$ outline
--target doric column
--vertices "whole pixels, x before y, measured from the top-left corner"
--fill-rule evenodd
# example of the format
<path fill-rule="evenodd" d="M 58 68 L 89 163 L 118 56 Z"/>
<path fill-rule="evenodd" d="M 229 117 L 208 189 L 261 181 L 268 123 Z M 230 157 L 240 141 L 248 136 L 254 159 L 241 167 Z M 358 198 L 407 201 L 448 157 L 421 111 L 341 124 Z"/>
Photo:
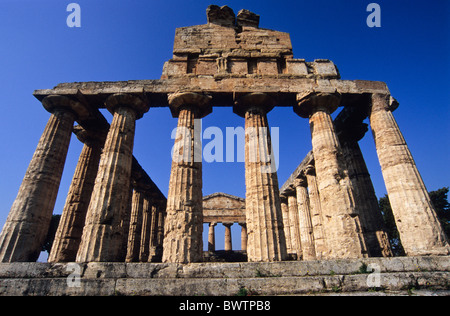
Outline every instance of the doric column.
<path fill-rule="evenodd" d="M 158 223 L 159 222 L 158 215 L 158 207 L 156 203 L 152 205 L 152 216 L 150 232 L 149 255 L 148 262 L 152 262 L 153 258 L 158 255 L 157 254 L 157 249 Z"/>
<path fill-rule="evenodd" d="M 231 229 L 232 223 L 223 223 L 224 228 L 225 226 L 224 243 L 224 250 L 227 251 L 232 251 L 232 242 Z"/>
<path fill-rule="evenodd" d="M 312 148 L 314 156 L 318 187 L 320 194 L 321 205 L 323 216 L 323 230 L 326 235 L 327 249 L 323 257 L 327 259 L 338 258 L 358 258 L 366 256 L 366 248 L 362 234 L 357 210 L 355 209 L 352 188 L 345 163 L 343 159 L 341 150 L 330 114 L 336 110 L 340 101 L 340 95 L 336 93 L 326 93 L 310 92 L 306 94 L 297 96 L 298 106 L 294 107 L 295 112 L 302 117 L 309 117 L 312 139 Z"/>
<path fill-rule="evenodd" d="M 135 262 L 139 260 L 140 245 L 141 241 L 142 227 L 144 208 L 148 208 L 148 199 L 146 199 L 144 193 L 134 189 L 132 197 L 132 205 L 128 238 L 128 244 L 127 249 L 126 262 Z"/>
<path fill-rule="evenodd" d="M 297 202 L 298 206 L 299 228 L 301 245 L 302 245 L 303 260 L 316 260 L 315 250 L 313 230 L 310 211 L 310 205 L 308 193 L 307 188 L 307 182 L 305 178 L 301 177 L 294 181 L 294 185 L 296 189 Z"/>
<path fill-rule="evenodd" d="M 411 256 L 420 255 L 446 255 L 450 253 L 450 246 L 432 205 L 426 188 L 403 136 L 393 116 L 392 112 L 399 104 L 387 94 L 373 94 L 371 110 L 369 117 L 378 157 L 390 202 L 403 247 L 407 255 Z"/>
<path fill-rule="evenodd" d="M 164 228 L 166 216 L 166 209 L 167 205 L 166 201 L 160 201 L 158 205 L 158 226 L 157 241 L 156 252 L 154 260 L 158 262 L 162 261 L 163 246 L 164 232 Z"/>
<path fill-rule="evenodd" d="M 129 94 L 113 94 L 106 101 L 106 105 L 109 111 L 114 114 L 101 157 L 97 176 L 91 198 L 79 250 L 76 257 L 77 262 L 89 262 L 118 261 L 122 255 L 123 241 L 125 237 L 123 223 L 124 215 L 127 211 L 130 193 L 132 158 L 136 119 L 140 118 L 150 107 L 139 97 Z"/>
<path fill-rule="evenodd" d="M 285 260 L 287 256 L 285 237 L 283 229 L 283 223 L 279 193 L 279 188 L 274 158 L 272 151 L 269 129 L 266 113 L 273 108 L 274 102 L 268 95 L 261 93 L 252 93 L 244 96 L 235 103 L 232 111 L 245 118 L 245 129 L 246 133 L 245 150 L 246 209 L 246 220 L 248 232 L 248 245 L 247 252 L 249 261 L 278 261 Z"/>
<path fill-rule="evenodd" d="M 209 223 L 208 241 L 208 251 L 211 252 L 215 252 L 215 225 L 216 227 L 217 223 L 211 223 L 213 222 Z"/>
<path fill-rule="evenodd" d="M 288 203 L 288 199 L 286 195 L 282 194 L 280 196 L 281 209 L 282 211 L 283 223 L 283 227 L 285 236 L 286 246 L 287 252 L 288 254 L 293 253 L 291 238 L 290 227 L 289 212 Z"/>
<path fill-rule="evenodd" d="M 239 224 L 241 227 L 241 250 L 243 251 L 247 251 L 247 240 L 248 242 L 247 230 L 246 223 L 239 223 Z"/>
<path fill-rule="evenodd" d="M 300 227 L 298 205 L 297 201 L 296 192 L 291 186 L 287 192 L 286 191 L 287 197 L 289 217 L 289 225 L 291 241 L 291 246 L 292 248 L 291 253 L 296 254 L 297 260 L 301 260 L 302 256 L 302 245 L 300 235 Z"/>
<path fill-rule="evenodd" d="M 13 204 L 0 236 L 0 262 L 19 262 L 36 261 L 39 256 L 42 245 L 48 232 L 49 227 L 71 137 L 74 120 L 86 118 L 89 114 L 87 109 L 79 103 L 62 96 L 53 95 L 45 98 L 42 102 L 44 107 L 52 114 L 44 130 L 24 177 L 17 196 Z"/>
<path fill-rule="evenodd" d="M 392 252 L 389 240 L 386 232 L 383 218 L 380 210 L 371 179 L 360 148 L 358 142 L 364 135 L 367 130 L 367 124 L 361 123 L 355 123 L 340 132 L 339 137 L 344 159 L 348 168 L 348 172 L 354 191 L 355 206 L 358 210 L 363 233 L 369 255 L 372 257 L 387 257 L 392 256 Z"/>
<path fill-rule="evenodd" d="M 152 210 L 154 208 L 152 199 L 146 199 L 143 209 L 142 226 L 140 241 L 139 260 L 141 262 L 145 262 L 149 261 L 150 249 L 150 245 L 152 232 L 151 230 L 152 226 L 152 222 L 154 218 Z"/>
<path fill-rule="evenodd" d="M 213 111 L 209 105 L 210 97 L 201 94 L 188 92 L 186 93 L 177 93 L 169 96 L 169 104 L 173 116 L 178 118 L 178 124 L 172 160 L 172 164 L 167 203 L 167 210 L 164 241 L 163 262 L 174 262 L 183 263 L 198 262 L 202 260 L 203 248 L 202 238 L 203 224 L 202 185 L 202 167 L 201 146 L 199 137 L 195 135 L 194 118 L 201 118 Z"/>
<path fill-rule="evenodd" d="M 307 181 L 309 192 L 309 201 L 310 205 L 311 221 L 313 229 L 315 250 L 316 255 L 316 259 L 322 259 L 323 253 L 326 253 L 326 246 L 322 221 L 323 223 L 319 191 L 318 190 L 315 171 L 315 167 L 312 165 L 308 165 L 305 169 L 305 174 Z"/>
<path fill-rule="evenodd" d="M 74 262 L 80 244 L 87 211 L 90 201 L 91 195 L 98 169 L 101 152 L 106 136 L 106 131 L 88 131 L 80 126 L 74 126 L 74 132 L 79 140 L 84 143 L 74 174 L 69 190 L 64 208 L 49 257 L 47 262 Z"/>

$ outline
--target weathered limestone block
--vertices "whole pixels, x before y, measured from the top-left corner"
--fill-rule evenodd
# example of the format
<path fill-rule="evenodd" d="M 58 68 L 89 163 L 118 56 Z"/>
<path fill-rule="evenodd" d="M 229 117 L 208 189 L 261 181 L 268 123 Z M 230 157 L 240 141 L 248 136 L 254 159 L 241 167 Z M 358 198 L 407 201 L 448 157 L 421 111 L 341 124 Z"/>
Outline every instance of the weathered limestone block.
<path fill-rule="evenodd" d="M 178 118 L 177 134 L 175 141 L 167 203 L 167 216 L 165 221 L 163 262 L 176 262 L 181 263 L 198 262 L 202 260 L 203 245 L 202 238 L 203 225 L 202 188 L 202 164 L 200 150 L 200 141 L 194 125 L 194 119 L 202 117 L 210 113 L 212 109 L 209 104 L 210 98 L 204 95 L 193 93 L 180 93 L 169 96 L 169 103 L 173 116 Z"/>
<path fill-rule="evenodd" d="M 98 131 L 87 131 L 80 126 L 74 126 L 74 132 L 79 140 L 84 143 L 74 174 L 66 201 L 48 260 L 48 262 L 74 262 L 81 240 L 85 219 L 98 169 L 101 152 L 106 136 L 106 132 Z"/>
<path fill-rule="evenodd" d="M 418 255 L 446 255 L 450 253 L 450 246 L 432 205 L 426 188 L 403 136 L 391 112 L 398 106 L 397 102 L 387 94 L 373 94 L 370 116 L 370 123 L 375 142 L 377 153 L 390 202 L 403 247 L 407 255 L 411 256 Z"/>
<path fill-rule="evenodd" d="M 249 261 L 276 261 L 285 260 L 287 256 L 282 214 L 279 193 L 279 189 L 274 158 L 271 152 L 271 144 L 266 113 L 272 109 L 274 105 L 270 97 L 265 94 L 252 93 L 244 96 L 235 103 L 232 111 L 245 118 L 246 139 L 245 146 L 246 211 L 248 240 L 247 252 Z M 262 150 L 263 147 L 268 151 Z"/>
<path fill-rule="evenodd" d="M 88 114 L 87 109 L 79 103 L 62 96 L 53 95 L 46 97 L 43 101 L 44 107 L 52 114 L 44 130 L 25 175 L 0 236 L 0 262 L 36 261 L 39 255 L 49 227 L 71 137 L 74 120 L 78 118 L 85 118 Z"/>
<path fill-rule="evenodd" d="M 323 224 L 323 228 L 326 238 L 326 252 L 322 257 L 328 259 L 337 258 L 358 258 L 368 256 L 362 233 L 358 213 L 354 205 L 353 189 L 342 156 L 341 150 L 330 114 L 336 110 L 340 101 L 340 95 L 336 93 L 319 93 L 311 92 L 304 95 L 298 95 L 299 107 L 294 107 L 294 111 L 302 117 L 309 117 L 312 139 L 312 143 L 317 179 L 317 184 L 320 194 Z"/>
<path fill-rule="evenodd" d="M 126 238 L 122 221 L 129 208 L 132 159 L 136 119 L 140 118 L 150 107 L 138 97 L 130 94 L 116 94 L 109 97 L 106 102 L 106 106 L 114 115 L 101 157 L 97 176 L 91 198 L 79 250 L 76 257 L 76 262 L 88 262 L 117 261 L 125 258 L 119 258 L 123 255 L 123 244 Z"/>

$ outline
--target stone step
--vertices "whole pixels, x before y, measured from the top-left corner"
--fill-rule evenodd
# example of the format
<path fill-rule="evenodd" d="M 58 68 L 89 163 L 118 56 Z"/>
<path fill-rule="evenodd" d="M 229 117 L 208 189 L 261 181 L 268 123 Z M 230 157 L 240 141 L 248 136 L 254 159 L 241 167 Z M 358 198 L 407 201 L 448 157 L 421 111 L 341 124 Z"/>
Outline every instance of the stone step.
<path fill-rule="evenodd" d="M 450 257 L 398 257 L 396 258 L 372 258 L 349 260 L 296 261 L 265 263 L 206 263 L 184 264 L 146 263 L 89 263 L 85 264 L 65 263 L 0 263 L 0 295 L 239 295 L 290 295 L 313 294 L 341 294 L 359 292 L 378 292 L 383 293 L 395 291 L 429 290 L 440 291 L 450 290 Z"/>

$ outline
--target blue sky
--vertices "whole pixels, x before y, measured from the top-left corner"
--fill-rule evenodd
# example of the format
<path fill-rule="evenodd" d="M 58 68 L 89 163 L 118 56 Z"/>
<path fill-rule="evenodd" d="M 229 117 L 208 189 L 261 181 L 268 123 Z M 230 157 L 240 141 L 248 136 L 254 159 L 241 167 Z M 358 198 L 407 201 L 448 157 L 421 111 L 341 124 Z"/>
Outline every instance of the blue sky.
<path fill-rule="evenodd" d="M 159 79 L 164 61 L 171 59 L 175 28 L 207 23 L 205 11 L 209 4 L 228 5 L 237 13 L 242 8 L 261 14 L 260 27 L 282 31 L 290 33 L 295 57 L 310 61 L 321 58 L 330 59 L 338 66 L 342 79 L 378 80 L 386 82 L 392 94 L 401 103 L 394 115 L 403 133 L 428 189 L 433 190 L 450 185 L 449 146 L 450 91 L 449 86 L 450 64 L 450 5 L 448 0 L 417 1 L 413 0 L 375 1 L 381 6 L 381 28 L 369 28 L 366 24 L 368 0 L 315 1 L 197 1 L 78 0 L 0 0 L 0 104 L 2 111 L 0 118 L 0 143 L 2 147 L 0 158 L 0 226 L 4 223 L 49 115 L 31 93 L 36 89 L 52 88 L 60 82 Z M 174 141 L 169 137 L 177 122 L 172 118 L 168 109 L 151 109 L 137 124 L 134 155 L 166 196 L 170 173 L 170 151 Z M 280 187 L 311 148 L 310 132 L 307 120 L 300 118 L 289 108 L 277 108 L 268 114 L 269 125 L 280 128 L 280 158 L 278 175 Z M 203 195 L 219 192 L 245 197 L 244 164 L 240 162 L 230 163 L 203 163 Z M 82 145 L 73 136 L 54 213 L 61 213 Z M 378 196 L 382 196 L 386 193 L 371 134 L 367 133 L 360 143 Z M 233 114 L 231 108 L 216 109 L 203 120 L 203 127 L 214 126 L 221 128 L 243 126 L 243 119 Z M 81 6 L 81 28 L 68 28 L 66 7 L 73 1 Z M 220 224 L 216 229 L 217 249 L 223 249 L 223 228 Z M 233 225 L 234 248 L 239 248 L 240 226 Z M 103 111 L 109 121 L 112 115 Z"/>

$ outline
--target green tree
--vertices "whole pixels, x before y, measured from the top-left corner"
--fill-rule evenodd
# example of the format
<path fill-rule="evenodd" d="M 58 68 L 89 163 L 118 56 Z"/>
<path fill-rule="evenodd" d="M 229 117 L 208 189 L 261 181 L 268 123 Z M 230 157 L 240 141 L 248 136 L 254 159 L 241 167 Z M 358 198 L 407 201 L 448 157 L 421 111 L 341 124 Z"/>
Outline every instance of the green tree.
<path fill-rule="evenodd" d="M 396 226 L 395 221 L 390 204 L 388 195 L 386 195 L 379 199 L 379 207 L 383 216 L 386 225 L 386 229 L 390 240 L 393 252 L 395 256 L 399 256 L 406 255 L 401 244 L 400 236 Z M 430 199 L 434 207 L 438 217 L 445 232 L 448 237 L 450 234 L 450 204 L 448 200 L 449 187 L 445 187 L 434 191 L 429 192 Z"/>

